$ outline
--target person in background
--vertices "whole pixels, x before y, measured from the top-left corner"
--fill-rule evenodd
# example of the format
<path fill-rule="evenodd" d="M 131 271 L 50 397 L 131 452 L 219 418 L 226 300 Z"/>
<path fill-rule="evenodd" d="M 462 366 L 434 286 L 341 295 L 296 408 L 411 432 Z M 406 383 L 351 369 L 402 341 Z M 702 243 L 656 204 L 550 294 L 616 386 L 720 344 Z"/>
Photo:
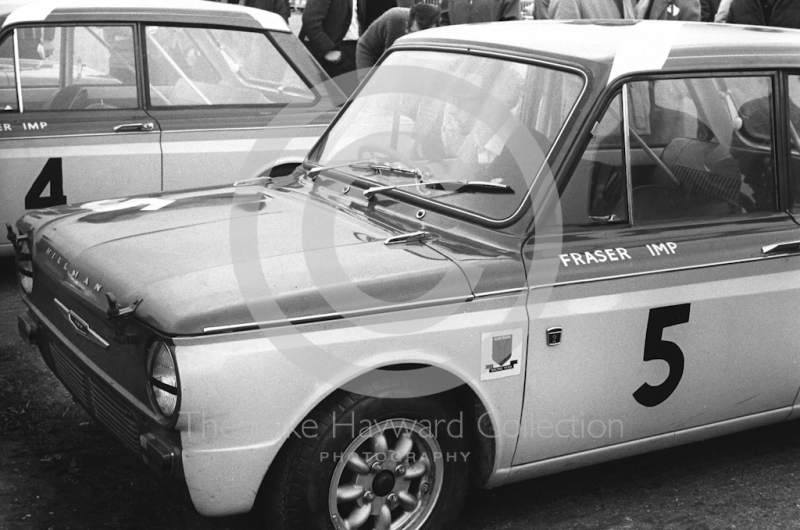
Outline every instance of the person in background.
<path fill-rule="evenodd" d="M 521 20 L 520 0 L 441 0 L 441 26 L 474 23 L 513 20 Z"/>
<path fill-rule="evenodd" d="M 359 77 L 362 79 L 376 63 L 381 56 L 397 39 L 406 34 L 434 27 L 439 26 L 441 14 L 439 6 L 429 4 L 419 3 L 410 8 L 396 7 L 387 11 L 371 24 L 358 41 L 356 52 L 356 61 Z"/>
<path fill-rule="evenodd" d="M 726 23 L 746 24 L 800 29 L 800 3 L 792 0 L 733 0 L 728 11 Z"/>
<path fill-rule="evenodd" d="M 727 21 L 728 11 L 729 11 L 732 0 L 721 0 L 716 13 L 713 22 L 724 23 Z"/>
<path fill-rule="evenodd" d="M 700 0 L 640 0 L 637 4 L 636 0 L 557 0 L 551 3 L 551 18 L 558 19 L 649 19 L 695 21 L 700 21 Z"/>
<path fill-rule="evenodd" d="M 635 0 L 553 0 L 550 5 L 550 18 L 557 19 L 636 19 L 636 4 Z"/>
<path fill-rule="evenodd" d="M 701 7 L 700 0 L 639 0 L 636 6 L 637 19 L 662 20 L 701 21 Z"/>
<path fill-rule="evenodd" d="M 349 97 L 355 89 L 358 83 L 355 58 L 356 45 L 363 26 L 363 19 L 366 9 L 366 0 L 308 0 L 302 15 L 302 26 L 298 36 L 332 79 L 334 79 L 345 94 Z"/>
<path fill-rule="evenodd" d="M 402 7 L 411 8 L 416 2 L 413 0 L 367 0 L 365 8 L 365 14 L 363 20 L 362 35 L 372 24 L 372 23 L 389 10 L 396 7 Z"/>
<path fill-rule="evenodd" d="M 534 6 L 534 19 L 539 20 L 545 20 L 549 18 L 548 13 L 550 4 L 550 0 L 536 0 Z"/>
<path fill-rule="evenodd" d="M 279 14 L 281 16 L 288 22 L 291 12 L 291 8 L 289 4 L 289 0 L 245 0 L 240 4 L 247 6 L 265 10 Z"/>
<path fill-rule="evenodd" d="M 701 8 L 701 21 L 706 22 L 714 22 L 716 15 L 720 5 L 720 0 L 700 0 Z"/>

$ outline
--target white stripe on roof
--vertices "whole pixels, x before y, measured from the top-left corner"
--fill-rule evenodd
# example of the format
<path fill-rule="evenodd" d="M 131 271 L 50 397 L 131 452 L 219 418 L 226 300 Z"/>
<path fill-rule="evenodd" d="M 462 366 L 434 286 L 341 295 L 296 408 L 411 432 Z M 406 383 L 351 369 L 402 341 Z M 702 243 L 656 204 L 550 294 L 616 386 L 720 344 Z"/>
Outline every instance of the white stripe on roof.
<path fill-rule="evenodd" d="M 646 23 L 639 23 L 628 27 L 618 43 L 616 53 L 608 79 L 608 85 L 616 79 L 624 75 L 645 70 L 660 70 L 665 64 L 677 36 L 683 26 L 683 22 L 675 21 L 658 27 L 658 31 L 654 31 L 652 26 Z"/>

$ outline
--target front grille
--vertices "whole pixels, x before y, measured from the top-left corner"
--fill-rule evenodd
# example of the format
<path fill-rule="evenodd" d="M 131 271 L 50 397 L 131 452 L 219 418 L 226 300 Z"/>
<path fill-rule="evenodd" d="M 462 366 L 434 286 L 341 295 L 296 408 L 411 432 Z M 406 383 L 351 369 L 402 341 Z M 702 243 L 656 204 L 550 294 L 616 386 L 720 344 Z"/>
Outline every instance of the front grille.
<path fill-rule="evenodd" d="M 57 373 L 66 387 L 78 402 L 103 425 L 114 433 L 125 445 L 138 452 L 140 430 L 134 416 L 121 399 L 110 393 L 99 385 L 77 364 L 64 352 L 62 347 L 54 341 L 50 340 L 50 348 Z"/>

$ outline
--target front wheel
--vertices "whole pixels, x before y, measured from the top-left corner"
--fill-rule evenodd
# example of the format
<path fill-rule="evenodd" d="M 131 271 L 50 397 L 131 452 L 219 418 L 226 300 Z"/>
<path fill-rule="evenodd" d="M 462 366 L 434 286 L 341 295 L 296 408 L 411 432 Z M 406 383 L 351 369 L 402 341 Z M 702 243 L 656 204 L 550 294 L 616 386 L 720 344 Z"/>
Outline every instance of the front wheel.
<path fill-rule="evenodd" d="M 460 509 L 468 488 L 471 463 L 475 458 L 470 448 L 464 414 L 449 402 L 435 396 L 407 399 L 384 399 L 342 392 L 325 407 L 307 419 L 293 435 L 286 449 L 273 465 L 278 467 L 269 475 L 275 481 L 266 500 L 271 528 L 290 530 L 434 530 L 453 520 Z"/>

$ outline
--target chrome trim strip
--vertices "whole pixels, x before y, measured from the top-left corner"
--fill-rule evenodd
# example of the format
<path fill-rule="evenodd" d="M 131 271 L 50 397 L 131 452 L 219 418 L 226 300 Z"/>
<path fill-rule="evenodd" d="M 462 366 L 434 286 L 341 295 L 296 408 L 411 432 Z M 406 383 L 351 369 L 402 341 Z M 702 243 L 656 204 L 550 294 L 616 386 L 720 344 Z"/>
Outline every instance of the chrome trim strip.
<path fill-rule="evenodd" d="M 319 128 L 325 131 L 326 125 L 299 125 L 295 126 L 291 125 L 279 126 L 240 127 L 228 128 L 224 128 L 214 127 L 213 130 L 226 132 L 235 131 L 271 130 L 270 131 L 286 129 L 292 129 Z M 183 133 L 206 132 L 211 128 L 205 128 L 201 129 L 188 129 L 170 130 L 162 131 L 164 134 Z"/>
<path fill-rule="evenodd" d="M 508 294 L 512 294 L 524 292 L 530 290 L 526 287 L 521 287 L 519 288 L 513 288 L 501 290 L 478 293 L 474 295 L 475 299 L 496 296 L 500 296 Z"/>
<path fill-rule="evenodd" d="M 313 315 L 295 318 L 276 319 L 276 320 L 208 327 L 203 329 L 203 333 L 211 333 L 223 331 L 232 331 L 255 328 L 276 327 L 288 325 L 296 325 L 318 321 L 325 321 L 339 319 L 345 319 L 349 317 L 365 316 L 396 311 L 414 309 L 446 304 L 454 302 L 469 302 L 475 299 L 474 295 L 470 295 L 419 302 L 414 302 L 357 310 Z"/>
<path fill-rule="evenodd" d="M 697 265 L 694 265 L 649 271 L 644 271 L 618 275 L 590 278 L 532 286 L 527 289 L 531 290 L 587 283 L 610 280 L 614 280 L 642 276 L 673 272 L 678 272 L 690 270 L 709 268 L 720 266 L 742 263 L 746 263 L 786 257 L 786 253 L 779 255 L 749 258 L 738 260 L 734 260 Z"/>
<path fill-rule="evenodd" d="M 106 341 L 86 324 L 84 320 L 78 316 L 75 312 L 69 309 L 61 302 L 56 298 L 53 299 L 62 314 L 77 332 L 92 342 L 106 349 L 109 349 L 109 343 Z M 75 324 L 73 318 L 80 319 L 86 326 L 86 330 L 82 329 Z"/>
<path fill-rule="evenodd" d="M 108 136 L 119 137 L 121 136 L 135 134 L 139 136 L 147 134 L 154 135 L 160 134 L 160 132 L 156 130 L 152 131 L 130 132 L 122 132 L 114 133 L 113 131 L 97 133 L 84 133 L 60 135 L 38 136 L 32 137 L 28 136 L 6 137 L 0 138 L 0 141 L 13 141 L 24 140 L 34 138 L 38 140 L 43 139 L 57 139 L 70 138 L 89 137 Z"/>
<path fill-rule="evenodd" d="M 19 54 L 18 31 L 15 27 L 13 31 L 14 63 L 16 92 L 18 101 L 18 110 L 21 115 L 24 111 L 24 105 L 22 96 L 20 60 Z"/>

